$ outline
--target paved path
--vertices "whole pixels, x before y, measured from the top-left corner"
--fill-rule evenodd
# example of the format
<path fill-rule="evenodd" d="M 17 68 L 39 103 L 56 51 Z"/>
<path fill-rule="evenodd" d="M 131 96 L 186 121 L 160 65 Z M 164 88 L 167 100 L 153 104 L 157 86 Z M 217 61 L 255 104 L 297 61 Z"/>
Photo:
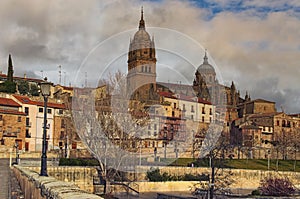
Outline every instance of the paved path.
<path fill-rule="evenodd" d="M 0 198 L 3 199 L 9 199 L 10 183 L 10 175 L 9 160 L 7 159 L 0 159 Z"/>

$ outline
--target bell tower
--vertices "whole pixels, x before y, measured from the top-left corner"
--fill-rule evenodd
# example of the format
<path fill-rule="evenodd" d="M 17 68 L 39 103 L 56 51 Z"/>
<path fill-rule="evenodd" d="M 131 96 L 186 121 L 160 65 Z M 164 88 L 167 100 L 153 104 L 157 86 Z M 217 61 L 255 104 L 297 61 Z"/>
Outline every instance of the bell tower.
<path fill-rule="evenodd" d="M 130 93 L 135 95 L 134 99 L 135 98 L 143 101 L 147 101 L 147 99 L 151 99 L 151 92 L 156 91 L 156 61 L 155 50 L 154 37 L 150 38 L 150 36 L 146 30 L 144 18 L 143 13 L 143 7 L 141 10 L 141 18 L 139 22 L 139 28 L 132 39 L 130 39 L 130 42 L 128 56 L 128 66 L 127 83 Z"/>

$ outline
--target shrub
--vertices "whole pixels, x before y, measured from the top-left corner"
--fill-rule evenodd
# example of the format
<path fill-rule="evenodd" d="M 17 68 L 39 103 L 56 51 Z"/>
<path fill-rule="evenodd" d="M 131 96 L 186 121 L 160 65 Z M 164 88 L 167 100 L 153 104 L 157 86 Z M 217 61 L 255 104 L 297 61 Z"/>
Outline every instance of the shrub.
<path fill-rule="evenodd" d="M 257 195 L 255 196 L 260 195 L 260 191 L 256 189 L 257 190 L 253 190 L 251 194 L 252 195 Z"/>
<path fill-rule="evenodd" d="M 6 81 L 0 84 L 0 92 L 11 93 L 15 93 L 16 91 L 16 83 L 14 82 Z"/>
<path fill-rule="evenodd" d="M 154 182 L 170 181 L 174 180 L 174 176 L 171 176 L 165 172 L 161 174 L 159 169 L 158 168 L 153 170 L 147 171 L 147 172 L 146 176 L 149 181 Z"/>
<path fill-rule="evenodd" d="M 295 193 L 295 189 L 293 185 L 288 178 L 278 178 L 268 177 L 270 178 L 263 179 L 260 183 L 259 192 L 260 190 L 261 195 L 272 196 L 287 196 L 291 195 Z"/>
<path fill-rule="evenodd" d="M 62 166 L 99 166 L 99 164 L 98 160 L 94 159 L 83 159 L 67 158 L 61 158 L 59 162 L 59 165 Z"/>

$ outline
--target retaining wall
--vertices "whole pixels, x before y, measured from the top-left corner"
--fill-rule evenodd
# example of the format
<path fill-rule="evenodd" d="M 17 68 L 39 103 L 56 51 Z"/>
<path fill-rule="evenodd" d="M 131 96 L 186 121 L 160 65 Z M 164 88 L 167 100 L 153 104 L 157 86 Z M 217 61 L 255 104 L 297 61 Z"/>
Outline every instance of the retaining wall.
<path fill-rule="evenodd" d="M 26 199 L 46 199 L 50 198 L 55 199 L 70 199 L 68 198 L 77 199 L 103 199 L 103 198 L 93 194 L 88 193 L 80 189 L 73 183 L 60 181 L 52 177 L 47 177 L 41 176 L 36 172 L 28 170 L 30 169 L 23 168 L 19 166 L 15 166 L 12 168 L 20 184 L 22 190 Z"/>

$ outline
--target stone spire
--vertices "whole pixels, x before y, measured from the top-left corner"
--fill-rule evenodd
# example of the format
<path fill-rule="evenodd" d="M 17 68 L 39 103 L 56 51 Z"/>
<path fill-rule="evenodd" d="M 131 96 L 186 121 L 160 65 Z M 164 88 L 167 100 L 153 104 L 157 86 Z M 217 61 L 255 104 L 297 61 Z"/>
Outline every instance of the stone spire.
<path fill-rule="evenodd" d="M 143 7 L 141 7 L 141 18 L 139 24 L 139 30 L 144 29 L 145 29 L 145 23 L 143 17 Z"/>
<path fill-rule="evenodd" d="M 207 50 L 208 49 L 205 49 L 205 53 L 204 60 L 203 64 L 208 64 Z"/>

